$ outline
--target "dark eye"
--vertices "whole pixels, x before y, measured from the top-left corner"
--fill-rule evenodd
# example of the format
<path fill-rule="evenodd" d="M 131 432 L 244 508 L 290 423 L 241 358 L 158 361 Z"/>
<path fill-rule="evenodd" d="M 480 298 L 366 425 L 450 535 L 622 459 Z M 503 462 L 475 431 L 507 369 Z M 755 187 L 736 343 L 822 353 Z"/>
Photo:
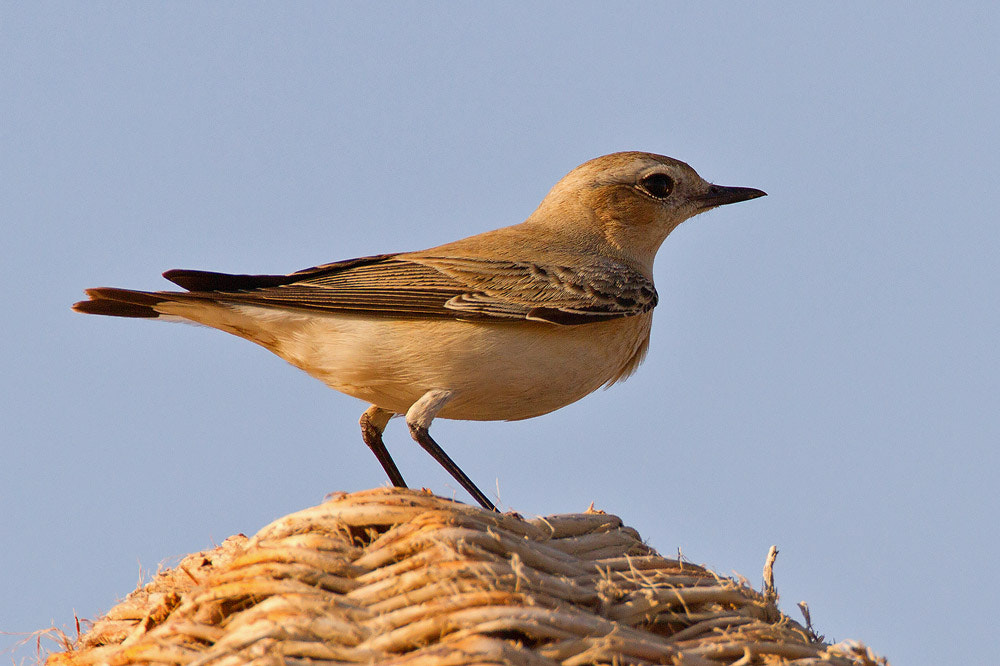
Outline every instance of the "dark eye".
<path fill-rule="evenodd" d="M 660 173 L 655 173 L 645 177 L 640 180 L 639 184 L 642 189 L 652 196 L 659 199 L 664 199 L 669 196 L 674 187 L 674 180 L 667 175 Z"/>

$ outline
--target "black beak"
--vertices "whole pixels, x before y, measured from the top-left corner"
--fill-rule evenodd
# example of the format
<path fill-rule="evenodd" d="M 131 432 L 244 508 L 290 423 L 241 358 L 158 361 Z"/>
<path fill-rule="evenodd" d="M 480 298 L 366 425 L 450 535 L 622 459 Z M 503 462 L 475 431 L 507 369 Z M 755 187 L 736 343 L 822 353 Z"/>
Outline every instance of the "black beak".
<path fill-rule="evenodd" d="M 705 193 L 697 197 L 700 209 L 705 210 L 722 205 L 740 202 L 761 197 L 766 196 L 765 192 L 753 188 L 720 186 L 712 184 Z"/>

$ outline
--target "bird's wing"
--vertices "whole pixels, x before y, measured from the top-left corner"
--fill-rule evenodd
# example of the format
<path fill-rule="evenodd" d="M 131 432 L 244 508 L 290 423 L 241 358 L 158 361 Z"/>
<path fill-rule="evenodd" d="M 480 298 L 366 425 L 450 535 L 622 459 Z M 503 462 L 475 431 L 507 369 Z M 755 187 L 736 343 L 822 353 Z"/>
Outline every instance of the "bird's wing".
<path fill-rule="evenodd" d="M 651 281 L 642 274 L 619 263 L 605 260 L 580 268 L 522 262 L 455 257 L 380 255 L 319 266 L 285 276 L 234 275 L 186 270 L 169 271 L 163 275 L 196 296 L 226 303 L 290 308 L 381 317 L 426 319 L 441 318 L 480 321 L 539 320 L 568 326 L 628 316 L 652 310 L 658 298 Z"/>

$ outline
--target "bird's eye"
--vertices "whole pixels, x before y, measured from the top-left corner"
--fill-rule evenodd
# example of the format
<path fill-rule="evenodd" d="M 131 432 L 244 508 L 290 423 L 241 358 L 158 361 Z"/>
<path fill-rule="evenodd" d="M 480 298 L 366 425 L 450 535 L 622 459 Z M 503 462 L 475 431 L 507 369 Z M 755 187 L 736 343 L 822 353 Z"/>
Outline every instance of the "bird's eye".
<path fill-rule="evenodd" d="M 674 182 L 672 178 L 665 174 L 661 173 L 655 173 L 645 177 L 640 180 L 639 184 L 642 189 L 653 197 L 660 199 L 664 199 L 668 197 L 674 188 Z"/>

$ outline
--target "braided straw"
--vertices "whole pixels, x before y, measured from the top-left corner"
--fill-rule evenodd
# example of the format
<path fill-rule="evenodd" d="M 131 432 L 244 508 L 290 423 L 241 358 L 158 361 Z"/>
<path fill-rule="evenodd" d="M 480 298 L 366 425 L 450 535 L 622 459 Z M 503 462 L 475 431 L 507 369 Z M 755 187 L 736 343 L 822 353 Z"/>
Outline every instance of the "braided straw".
<path fill-rule="evenodd" d="M 412 666 L 491 664 L 538 666 L 594 664 L 675 664 L 707 666 L 771 663 L 857 665 L 886 664 L 858 643 L 825 644 L 813 633 L 779 612 L 774 591 L 762 593 L 696 565 L 660 556 L 617 517 L 594 511 L 526 520 L 514 514 L 498 514 L 408 489 L 379 489 L 336 496 L 320 505 L 279 519 L 251 538 L 235 535 L 214 549 L 191 555 L 127 597 L 66 651 L 49 656 L 51 665 L 143 664 L 228 666 L 238 664 L 388 664 Z"/>

